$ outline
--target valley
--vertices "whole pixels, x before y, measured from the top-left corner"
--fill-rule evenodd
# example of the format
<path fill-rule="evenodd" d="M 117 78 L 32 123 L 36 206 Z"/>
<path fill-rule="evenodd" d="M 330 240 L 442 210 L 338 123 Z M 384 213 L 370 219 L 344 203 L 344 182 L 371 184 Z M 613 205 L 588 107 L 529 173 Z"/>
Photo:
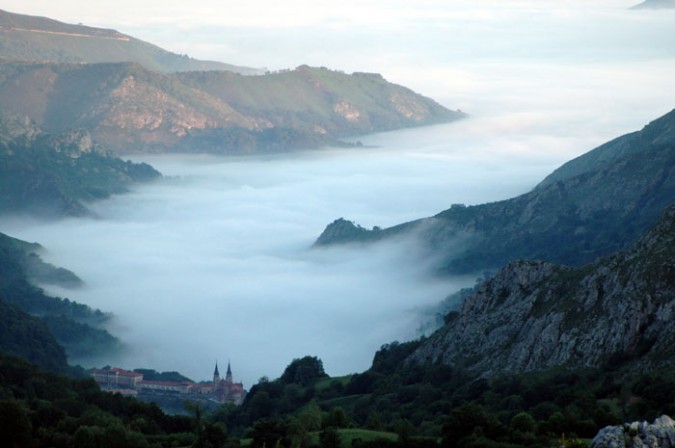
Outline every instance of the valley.
<path fill-rule="evenodd" d="M 636 6 L 628 1 L 568 2 L 430 2 L 423 7 L 395 1 L 387 8 L 347 2 L 337 10 L 290 1 L 281 7 L 257 0 L 223 11 L 221 5 L 123 4 L 104 15 L 105 6 L 61 4 L 53 17 L 0 11 L 0 415 L 0 441 L 19 447 L 402 448 L 618 447 L 635 434 L 658 448 L 671 448 L 675 433 L 675 401 L 673 358 L 673 219 L 675 136 L 672 11 Z M 225 381 L 188 382 L 209 376 L 212 365 L 229 366 Z M 16 10 L 31 11 L 33 0 L 25 0 Z M 136 379 L 139 387 L 129 389 L 121 378 Z M 150 405 L 119 393 L 146 397 Z"/>

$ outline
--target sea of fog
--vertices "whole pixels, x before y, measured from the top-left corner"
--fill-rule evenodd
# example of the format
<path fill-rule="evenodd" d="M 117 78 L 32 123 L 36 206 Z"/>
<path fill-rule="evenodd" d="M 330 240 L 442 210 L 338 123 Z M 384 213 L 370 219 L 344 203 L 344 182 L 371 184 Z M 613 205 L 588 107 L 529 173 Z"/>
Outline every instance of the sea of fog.
<path fill-rule="evenodd" d="M 76 272 L 87 284 L 79 290 L 47 290 L 115 314 L 109 330 L 128 346 L 121 356 L 81 361 L 86 364 L 179 371 L 197 380 L 210 378 L 215 361 L 231 361 L 235 378 L 249 387 L 263 376 L 278 377 L 291 359 L 307 355 L 320 356 L 329 375 L 339 375 L 366 369 L 381 344 L 413 338 L 431 307 L 457 289 L 474 283 L 474 276 L 440 279 L 432 275 L 434 260 L 411 239 L 359 249 L 347 247 L 313 250 L 310 246 L 328 223 L 342 216 L 366 227 L 391 225 L 440 212 L 454 203 L 472 204 L 503 199 L 528 191 L 558 165 L 612 138 L 636 130 L 675 107 L 675 11 L 629 11 L 630 1 L 457 0 L 416 3 L 394 1 L 384 10 L 375 2 L 346 2 L 344 9 L 317 9 L 306 2 L 283 3 L 283 12 L 260 0 L 244 2 L 220 18 L 214 9 L 174 3 L 180 10 L 152 24 L 142 18 L 159 16 L 150 13 L 124 14 L 154 3 L 138 2 L 97 17 L 93 2 L 79 21 L 116 28 L 192 56 L 276 69 L 308 64 L 353 71 L 373 71 L 435 99 L 450 108 L 465 110 L 471 117 L 455 123 L 361 137 L 365 148 L 327 149 L 272 156 L 231 157 L 197 156 L 158 156 L 134 159 L 151 163 L 165 175 L 163 180 L 91 205 L 99 219 L 69 219 L 47 223 L 22 219 L 0 219 L 0 231 L 47 247 L 46 260 Z M 249 4 L 256 6 L 256 14 L 245 15 Z M 59 3 L 58 14 L 70 12 Z"/>
<path fill-rule="evenodd" d="M 430 319 L 430 308 L 461 287 L 473 285 L 476 277 L 438 278 L 433 275 L 434 260 L 411 238 L 361 249 L 348 247 L 312 249 L 312 243 L 328 223 L 341 216 L 367 227 L 388 226 L 439 212 L 454 203 L 472 204 L 504 199 L 527 191 L 568 156 L 571 148 L 588 146 L 575 135 L 552 137 L 513 128 L 509 133 L 491 119 L 472 118 L 449 124 L 363 137 L 364 148 L 315 150 L 271 156 L 223 157 L 200 155 L 145 156 L 134 160 L 149 162 L 164 174 L 163 180 L 134 188 L 131 192 L 89 205 L 98 218 L 77 218 L 51 222 L 4 218 L 0 225 L 5 233 L 46 246 L 45 260 L 75 271 L 87 284 L 73 291 L 47 286 L 48 291 L 112 313 L 115 317 L 108 329 L 127 346 L 121 355 L 75 361 L 87 366 L 113 365 L 128 368 L 153 368 L 160 371 L 177 370 L 196 380 L 209 378 L 215 362 L 232 362 L 235 377 L 249 386 L 263 376 L 278 377 L 290 360 L 306 355 L 319 356 L 331 376 L 368 369 L 375 351 L 384 343 L 418 337 L 419 327 Z"/>
<path fill-rule="evenodd" d="M 376 245 L 365 250 L 346 247 L 312 250 L 311 245 L 327 223 L 341 216 L 367 226 L 387 226 L 438 212 L 456 202 L 471 204 L 506 198 L 529 190 L 557 161 L 518 156 L 511 152 L 477 148 L 468 136 L 473 125 L 470 120 L 450 124 L 363 137 L 364 148 L 319 150 L 271 156 L 232 157 L 200 156 L 155 156 L 142 158 L 166 175 L 161 181 L 135 188 L 132 192 L 89 205 L 99 217 L 70 219 L 53 222 L 7 219 L 0 224 L 6 233 L 45 245 L 47 260 L 76 272 L 87 285 L 72 291 L 47 286 L 48 291 L 115 314 L 109 330 L 128 346 L 120 356 L 78 361 L 87 366 L 98 365 L 177 370 L 197 380 L 209 377 L 215 361 L 232 362 L 235 376 L 249 386 L 262 376 L 277 377 L 292 359 L 306 355 L 320 356 L 330 374 L 337 375 L 366 370 L 381 344 L 418 337 L 419 326 L 430 318 L 429 309 L 460 287 L 474 284 L 475 277 L 439 279 L 432 275 L 434 261 L 410 239 Z"/>

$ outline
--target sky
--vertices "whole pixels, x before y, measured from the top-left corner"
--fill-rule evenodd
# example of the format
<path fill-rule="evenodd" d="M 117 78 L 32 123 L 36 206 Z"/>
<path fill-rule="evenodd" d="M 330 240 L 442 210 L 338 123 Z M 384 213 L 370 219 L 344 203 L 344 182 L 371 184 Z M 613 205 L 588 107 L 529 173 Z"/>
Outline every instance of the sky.
<path fill-rule="evenodd" d="M 162 181 L 92 205 L 100 219 L 70 219 L 55 223 L 6 218 L 0 221 L 2 232 L 45 245 L 47 261 L 74 270 L 87 284 L 82 290 L 48 290 L 116 314 L 110 329 L 130 347 L 120 358 L 86 361 L 93 365 L 116 364 L 126 368 L 144 367 L 180 371 L 197 380 L 210 377 L 215 361 L 232 363 L 234 376 L 249 387 L 262 376 L 277 377 L 294 357 L 319 356 L 332 376 L 365 370 L 380 344 L 415 337 L 430 308 L 460 287 L 474 284 L 475 277 L 438 279 L 432 275 L 434 259 L 412 239 L 359 251 L 348 248 L 314 251 L 310 246 L 328 222 L 343 216 L 367 227 L 391 225 L 437 213 L 456 203 L 472 204 L 504 199 L 527 191 L 558 165 L 624 133 L 633 131 L 675 108 L 675 11 L 629 11 L 634 1 L 604 0 L 340 1 L 303 1 L 99 2 L 6 0 L 1 8 L 14 12 L 46 16 L 68 22 L 113 28 L 184 55 L 273 70 L 307 64 L 349 71 L 371 71 L 469 114 L 469 118 L 452 124 L 366 136 L 359 139 L 373 148 L 296 153 L 273 157 L 160 156 L 144 158 L 168 176 Z"/>

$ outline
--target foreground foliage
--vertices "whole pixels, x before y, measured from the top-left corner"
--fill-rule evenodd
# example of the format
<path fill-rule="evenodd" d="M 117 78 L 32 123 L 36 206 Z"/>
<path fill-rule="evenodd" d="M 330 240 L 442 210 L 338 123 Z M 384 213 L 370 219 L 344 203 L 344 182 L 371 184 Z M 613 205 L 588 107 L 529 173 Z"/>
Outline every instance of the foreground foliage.
<path fill-rule="evenodd" d="M 600 428 L 626 421 L 649 419 L 659 415 L 675 413 L 675 368 L 671 367 L 648 373 L 633 373 L 617 358 L 600 369 L 568 370 L 561 368 L 488 380 L 474 377 L 463 371 L 440 365 L 415 366 L 405 364 L 404 360 L 422 341 L 408 343 L 394 343 L 381 347 L 369 371 L 344 378 L 318 378 L 306 385 L 282 380 L 264 380 L 253 387 L 241 408 L 222 409 L 211 417 L 236 432 L 250 436 L 252 447 L 277 445 L 284 446 L 336 445 L 335 436 L 341 436 L 344 446 L 505 446 L 559 446 L 563 436 L 567 445 L 578 443 L 578 438 L 592 438 Z M 350 437 L 347 445 L 343 431 L 369 430 L 373 434 L 390 434 L 379 437 Z M 337 429 L 337 434 L 330 434 L 318 439 L 316 435 Z"/>

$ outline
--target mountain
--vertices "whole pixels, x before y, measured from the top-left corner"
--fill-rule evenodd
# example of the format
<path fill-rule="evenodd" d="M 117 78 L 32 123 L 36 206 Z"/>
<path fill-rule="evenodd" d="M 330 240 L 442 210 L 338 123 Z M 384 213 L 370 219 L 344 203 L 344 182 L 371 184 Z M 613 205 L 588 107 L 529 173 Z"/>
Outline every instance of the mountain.
<path fill-rule="evenodd" d="M 293 70 L 252 77 L 226 72 L 194 72 L 170 75 L 154 72 L 134 63 L 70 65 L 7 62 L 0 65 L 0 113 L 28 117 L 47 132 L 60 133 L 79 127 L 90 132 L 94 141 L 118 152 L 157 151 L 187 151 L 236 152 L 273 151 L 336 144 L 337 140 L 366 133 L 450 121 L 465 116 L 460 112 L 451 111 L 403 87 L 388 82 L 378 75 L 358 73 L 351 75 L 326 69 L 303 66 Z"/>
<path fill-rule="evenodd" d="M 644 371 L 664 365 L 675 366 L 675 327 L 671 324 L 675 314 L 675 206 L 671 206 L 658 224 L 628 250 L 578 268 L 572 268 L 539 261 L 513 261 L 480 286 L 473 295 L 464 300 L 460 310 L 449 315 L 445 326 L 426 341 L 409 357 L 409 362 L 427 363 L 442 362 L 488 376 L 539 370 L 561 365 L 571 368 L 599 367 L 605 363 L 630 360 Z"/>
<path fill-rule="evenodd" d="M 675 0 L 646 0 L 639 4 L 632 7 L 631 9 L 675 9 Z"/>
<path fill-rule="evenodd" d="M 433 217 L 402 224 L 391 228 L 368 230 L 340 218 L 328 226 L 316 241 L 315 246 L 356 242 L 367 243 L 406 233 L 413 234 L 432 252 L 442 257 L 441 270 L 451 273 L 475 273 L 498 268 L 513 259 L 536 259 L 578 266 L 625 248 L 657 221 L 665 209 L 675 199 L 675 110 L 645 126 L 641 131 L 625 135 L 603 145 L 565 164 L 545 179 L 530 192 L 508 200 L 473 206 L 455 205 Z"/>
<path fill-rule="evenodd" d="M 301 67 L 263 75 L 260 71 L 213 62 L 199 61 L 171 53 L 113 30 L 66 24 L 46 18 L 21 15 L 0 10 L 0 114 L 27 117 L 48 133 L 61 133 L 77 129 L 87 130 L 95 142 L 120 153 L 147 151 L 187 151 L 233 153 L 265 152 L 348 144 L 340 140 L 369 133 L 450 121 L 465 116 L 461 112 L 448 110 L 430 99 L 387 81 L 378 74 L 356 73 L 350 75 L 322 68 Z"/>
<path fill-rule="evenodd" d="M 0 350 L 19 356 L 23 356 L 35 363 L 50 368 L 61 365 L 58 352 L 48 340 L 55 338 L 64 347 L 69 357 L 84 357 L 119 348 L 119 341 L 102 328 L 110 316 L 82 304 L 65 299 L 49 296 L 40 288 L 34 285 L 34 281 L 45 281 L 67 287 L 78 286 L 82 281 L 69 271 L 46 264 L 38 257 L 42 248 L 39 244 L 25 242 L 0 233 L 0 300 L 5 306 L 0 311 L 5 322 L 4 335 L 0 339 Z M 25 313 L 35 317 L 26 317 Z"/>
<path fill-rule="evenodd" d="M 224 70 L 248 74 L 261 74 L 261 70 L 218 62 L 197 60 L 184 55 L 178 55 L 114 30 L 89 27 L 81 24 L 73 25 L 46 18 L 17 14 L 0 10 L 0 60 L 8 60 L 32 62 L 80 64 L 114 62 L 134 62 L 154 71 L 165 73 L 198 70 Z"/>
<path fill-rule="evenodd" d="M 43 216 L 83 215 L 89 213 L 86 207 L 87 202 L 127 191 L 134 183 L 146 182 L 157 178 L 161 175 L 147 164 L 138 164 L 121 160 L 93 143 L 91 136 L 85 131 L 72 131 L 59 134 L 46 134 L 26 118 L 0 116 L 0 214 L 11 213 L 26 213 Z"/>

